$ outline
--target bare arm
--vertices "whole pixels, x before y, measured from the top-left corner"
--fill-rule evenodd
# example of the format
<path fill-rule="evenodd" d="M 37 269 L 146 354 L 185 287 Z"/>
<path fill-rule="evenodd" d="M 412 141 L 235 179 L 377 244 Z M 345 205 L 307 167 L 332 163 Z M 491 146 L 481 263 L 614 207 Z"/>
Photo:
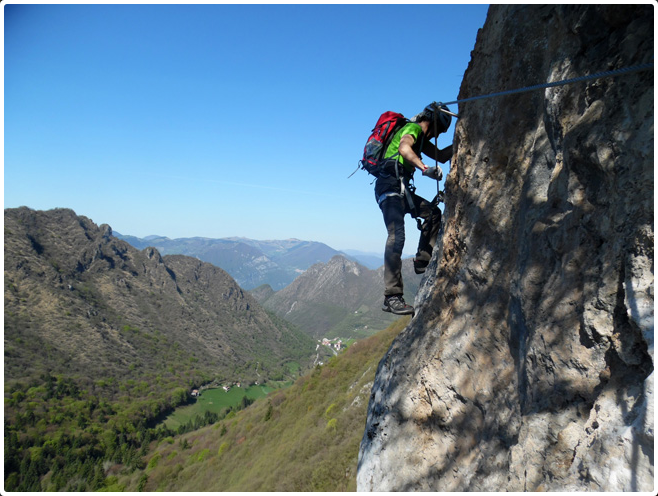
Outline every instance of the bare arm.
<path fill-rule="evenodd" d="M 414 144 L 415 140 L 413 136 L 409 134 L 402 136 L 398 150 L 400 154 L 406 162 L 413 164 L 414 166 L 422 171 L 424 171 L 427 167 L 422 161 L 420 157 L 415 154 L 412 148 Z"/>
<path fill-rule="evenodd" d="M 401 156 L 408 162 L 413 164 L 417 168 L 424 172 L 428 167 L 414 152 L 412 148 L 414 144 L 415 140 L 412 135 L 404 135 L 401 139 L 400 144 L 398 149 Z M 446 162 L 452 158 L 452 144 L 445 148 L 440 150 L 438 149 L 430 142 L 424 144 L 422 152 L 429 157 L 442 163 Z"/>
<path fill-rule="evenodd" d="M 453 152 L 452 148 L 452 144 L 442 149 L 438 149 L 430 140 L 424 143 L 422 153 L 426 155 L 430 158 L 438 161 L 444 163 L 451 159 Z"/>

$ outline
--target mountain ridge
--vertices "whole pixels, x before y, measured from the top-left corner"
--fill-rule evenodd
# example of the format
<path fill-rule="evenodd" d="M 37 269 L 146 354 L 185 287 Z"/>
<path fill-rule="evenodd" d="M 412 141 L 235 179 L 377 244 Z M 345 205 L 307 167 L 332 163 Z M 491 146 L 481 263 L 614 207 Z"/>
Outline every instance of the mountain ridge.
<path fill-rule="evenodd" d="M 213 238 L 203 237 L 171 238 L 153 235 L 142 238 L 114 232 L 113 235 L 128 242 L 137 248 L 142 249 L 152 246 L 164 255 L 171 254 L 181 254 L 196 257 L 226 270 L 244 289 L 250 290 L 267 283 L 277 291 L 288 285 L 298 276 L 315 263 L 327 262 L 334 256 L 340 254 L 357 261 L 362 255 L 347 255 L 321 242 L 301 240 L 296 238 L 281 240 L 258 240 L 242 237 Z M 363 257 L 368 265 L 373 263 L 371 256 L 367 255 Z"/>
<path fill-rule="evenodd" d="M 277 292 L 273 292 L 262 286 L 252 291 L 264 307 L 269 309 L 307 332 L 315 338 L 354 337 L 362 337 L 384 329 L 395 320 L 396 316 L 381 310 L 383 300 L 384 276 L 384 267 L 372 270 L 339 254 L 327 262 L 314 264 L 287 286 Z M 406 258 L 403 262 L 403 275 L 405 282 L 405 297 L 412 302 L 422 278 L 413 271 L 413 261 Z"/>
<path fill-rule="evenodd" d="M 108 465 L 120 464 L 129 472 L 142 466 L 141 455 L 152 439 L 171 435 L 164 427 L 154 427 L 158 419 L 180 405 L 193 401 L 192 389 L 214 382 L 267 383 L 277 387 L 311 367 L 316 354 L 314 341 L 287 322 L 264 309 L 223 270 L 211 264 L 183 255 L 162 255 L 154 248 L 138 249 L 113 236 L 109 224 L 98 225 L 69 209 L 38 211 L 25 207 L 4 210 L 5 253 L 4 346 L 5 490 L 12 491 L 68 490 L 73 491 L 104 489 Z"/>
<path fill-rule="evenodd" d="M 250 352 L 262 346 L 229 337 L 253 331 L 267 340 L 274 357 L 286 355 L 279 342 L 289 330 L 274 324 L 259 304 L 222 269 L 196 259 L 179 255 L 162 255 L 152 246 L 141 251 L 112 236 L 110 225 L 96 226 L 91 220 L 68 209 L 56 209 L 44 212 L 22 208 L 5 210 L 5 339 L 11 340 L 15 329 L 30 329 L 44 336 L 54 334 L 48 340 L 54 348 L 65 342 L 75 345 L 79 358 L 87 355 L 83 350 L 93 344 L 110 356 L 118 356 L 117 350 L 128 350 L 121 330 L 127 326 L 150 332 L 158 331 L 205 360 L 221 358 L 232 367 L 250 362 Z M 21 354 L 20 348 L 9 346 L 10 352 Z M 97 366 L 92 359 L 84 364 L 89 367 Z M 179 330 L 188 330 L 188 337 L 182 337 Z M 52 317 L 61 314 L 61 325 Z"/>

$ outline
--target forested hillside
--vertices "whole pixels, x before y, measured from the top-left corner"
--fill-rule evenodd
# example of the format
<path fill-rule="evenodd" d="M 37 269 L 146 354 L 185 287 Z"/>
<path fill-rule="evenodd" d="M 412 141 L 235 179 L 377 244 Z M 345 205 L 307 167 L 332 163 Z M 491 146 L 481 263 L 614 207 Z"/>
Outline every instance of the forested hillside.
<path fill-rule="evenodd" d="M 96 226 L 91 220 L 64 208 L 43 212 L 21 208 L 5 210 L 5 302 L 4 339 L 5 415 L 5 489 L 10 490 L 92 490 L 103 486 L 108 465 L 119 464 L 133 469 L 140 466 L 142 453 L 151 438 L 167 434 L 163 429 L 153 429 L 160 416 L 190 399 L 191 389 L 212 381 L 232 380 L 247 383 L 294 379 L 297 371 L 310 366 L 315 343 L 288 323 L 267 312 L 223 270 L 195 259 L 182 256 L 162 256 L 154 249 L 139 250 L 113 237 L 109 225 Z"/>
<path fill-rule="evenodd" d="M 152 441 L 144 457 L 145 468 L 113 480 L 112 490 L 131 490 L 188 492 L 207 491 L 285 491 L 289 492 L 322 491 L 355 491 L 358 446 L 363 432 L 367 405 L 377 364 L 394 338 L 410 320 L 407 316 L 376 335 L 358 342 L 341 354 L 297 380 L 291 388 L 272 393 L 243 410 L 229 415 L 211 426 L 187 434 Z"/>

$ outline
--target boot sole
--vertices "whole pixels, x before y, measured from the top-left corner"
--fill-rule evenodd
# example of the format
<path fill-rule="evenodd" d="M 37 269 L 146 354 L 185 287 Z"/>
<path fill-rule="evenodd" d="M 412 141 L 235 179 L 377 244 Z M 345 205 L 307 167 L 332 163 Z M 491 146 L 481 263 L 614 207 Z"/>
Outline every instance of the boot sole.
<path fill-rule="evenodd" d="M 391 313 L 397 315 L 412 315 L 415 313 L 415 309 L 412 308 L 411 310 L 401 312 L 392 310 L 390 307 L 386 306 L 382 306 L 382 311 Z"/>
<path fill-rule="evenodd" d="M 415 258 L 413 261 L 414 266 L 414 270 L 416 274 L 421 274 L 425 273 L 426 269 L 429 264 L 429 260 L 428 262 L 423 262 L 419 264 L 417 260 Z"/>

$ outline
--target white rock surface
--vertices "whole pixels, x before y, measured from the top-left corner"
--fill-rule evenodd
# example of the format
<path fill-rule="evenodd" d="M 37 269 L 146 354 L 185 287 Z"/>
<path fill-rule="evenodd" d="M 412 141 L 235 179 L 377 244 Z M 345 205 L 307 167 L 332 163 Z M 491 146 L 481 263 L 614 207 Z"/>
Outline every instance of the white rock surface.
<path fill-rule="evenodd" d="M 357 483 L 359 491 L 654 491 L 653 286 L 653 70 L 463 104 L 455 134 L 455 154 L 446 187 L 445 232 L 416 299 L 417 314 L 381 361 L 371 395 L 366 430 L 360 447 Z M 653 5 L 493 5 L 478 39 L 459 95 L 464 98 L 653 61 Z"/>

